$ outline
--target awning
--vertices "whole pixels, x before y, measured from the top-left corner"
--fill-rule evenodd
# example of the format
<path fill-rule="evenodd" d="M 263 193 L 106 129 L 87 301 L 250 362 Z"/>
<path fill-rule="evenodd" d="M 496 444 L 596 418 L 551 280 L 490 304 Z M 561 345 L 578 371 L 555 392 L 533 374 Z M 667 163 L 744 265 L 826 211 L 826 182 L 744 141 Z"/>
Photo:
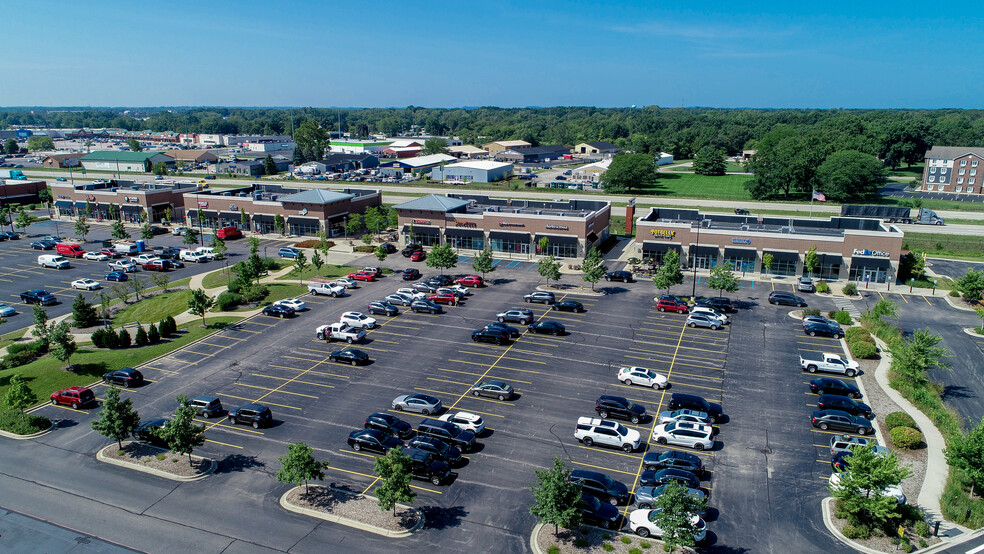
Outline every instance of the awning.
<path fill-rule="evenodd" d="M 729 247 L 725 247 L 724 254 L 724 258 L 741 259 L 755 260 L 757 253 L 755 249 L 750 249 Z"/>
<path fill-rule="evenodd" d="M 449 227 L 445 229 L 445 237 L 471 238 L 484 238 L 484 229 Z"/>
<path fill-rule="evenodd" d="M 440 236 L 440 228 L 436 226 L 420 225 L 413 225 L 413 231 L 415 235 L 428 236 Z M 410 225 L 404 225 L 402 231 L 404 233 L 408 233 L 410 230 Z"/>
<path fill-rule="evenodd" d="M 716 246 L 699 246 L 692 244 L 689 247 L 689 256 L 710 256 L 717 257 L 719 254 L 719 248 Z"/>
<path fill-rule="evenodd" d="M 217 211 L 213 210 L 201 210 L 204 218 L 213 218 L 217 217 Z M 190 213 L 197 214 L 198 212 L 197 208 Z"/>
<path fill-rule="evenodd" d="M 682 246 L 679 244 L 667 243 L 665 242 L 643 241 L 642 253 L 652 255 L 659 253 L 665 253 L 671 250 L 682 251 Z"/>
<path fill-rule="evenodd" d="M 54 206 L 60 208 L 72 208 L 73 204 L 71 201 L 65 200 L 57 200 L 54 202 Z M 84 208 L 84 203 L 83 206 Z"/>
<path fill-rule="evenodd" d="M 275 220 L 275 216 L 266 214 L 253 214 L 251 217 L 252 220 L 261 223 L 273 223 Z"/>
<path fill-rule="evenodd" d="M 521 242 L 530 243 L 530 234 L 522 232 L 515 232 L 494 230 L 489 233 L 490 240 L 507 240 L 515 242 Z"/>
<path fill-rule="evenodd" d="M 818 257 L 822 265 L 826 266 L 835 265 L 839 265 L 843 264 L 843 257 L 839 254 L 832 254 L 818 253 Z"/>
<path fill-rule="evenodd" d="M 297 216 L 287 216 L 287 220 L 291 223 L 302 223 L 315 224 L 320 225 L 320 219 L 316 218 Z"/>
<path fill-rule="evenodd" d="M 83 201 L 81 202 L 76 201 L 74 205 L 76 209 L 84 210 L 87 203 Z M 92 205 L 92 203 L 89 204 Z"/>
<path fill-rule="evenodd" d="M 851 258 L 851 268 L 888 269 L 891 267 L 891 261 L 889 258 L 881 257 L 864 257 L 856 256 Z"/>
<path fill-rule="evenodd" d="M 773 256 L 773 260 L 777 262 L 788 262 L 793 263 L 798 262 L 799 258 L 799 253 L 795 252 L 781 251 L 764 250 L 762 254 L 770 254 Z"/>
<path fill-rule="evenodd" d="M 143 211 L 143 207 L 138 205 L 134 205 L 130 204 L 130 205 L 125 204 L 120 206 L 120 207 L 124 213 L 140 213 Z"/>
<path fill-rule="evenodd" d="M 233 220 L 237 221 L 237 222 L 241 220 L 241 214 L 238 212 L 219 212 L 219 217 L 228 220 Z"/>
<path fill-rule="evenodd" d="M 576 246 L 579 242 L 578 237 L 568 236 L 537 234 L 534 241 L 536 244 L 543 238 L 547 239 L 549 244 L 554 245 Z"/>

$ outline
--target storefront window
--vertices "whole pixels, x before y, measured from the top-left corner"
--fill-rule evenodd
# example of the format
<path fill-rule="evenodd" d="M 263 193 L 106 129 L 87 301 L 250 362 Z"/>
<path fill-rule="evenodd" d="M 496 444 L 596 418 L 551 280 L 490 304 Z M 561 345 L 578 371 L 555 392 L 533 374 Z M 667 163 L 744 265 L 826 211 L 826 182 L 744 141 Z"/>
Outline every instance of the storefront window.
<path fill-rule="evenodd" d="M 548 243 L 547 247 L 545 251 L 541 251 L 540 246 L 536 244 L 537 254 L 542 255 L 548 255 L 556 257 L 573 258 L 578 257 L 578 244 L 562 244 Z"/>
<path fill-rule="evenodd" d="M 315 220 L 294 220 L 288 219 L 288 232 L 291 234 L 303 236 L 316 236 L 320 230 L 320 223 Z"/>
<path fill-rule="evenodd" d="M 440 245 L 440 234 L 427 234 L 416 232 L 411 235 L 409 232 L 404 232 L 404 241 L 408 244 L 419 244 L 423 246 L 431 246 Z"/>
<path fill-rule="evenodd" d="M 774 260 L 771 268 L 768 272 L 769 274 L 783 276 L 790 276 L 796 274 L 796 260 Z M 766 272 L 765 267 L 762 272 Z"/>
<path fill-rule="evenodd" d="M 886 269 L 881 267 L 871 267 L 857 263 L 852 263 L 849 273 L 849 280 L 864 283 L 864 282 L 885 283 L 888 275 Z"/>
<path fill-rule="evenodd" d="M 737 257 L 725 257 L 723 263 L 730 269 L 737 272 L 742 272 L 753 271 L 755 266 L 755 261 L 753 258 Z"/>
<path fill-rule="evenodd" d="M 528 254 L 530 246 L 526 240 L 520 239 L 493 238 L 489 240 L 490 247 L 493 251 L 526 254 Z"/>
<path fill-rule="evenodd" d="M 446 239 L 447 243 L 456 249 L 463 249 L 482 250 L 484 247 L 483 237 L 462 237 L 448 236 Z"/>
<path fill-rule="evenodd" d="M 691 262 L 691 267 L 698 269 L 709 270 L 717 265 L 718 256 L 713 254 L 700 254 L 692 257 Z"/>

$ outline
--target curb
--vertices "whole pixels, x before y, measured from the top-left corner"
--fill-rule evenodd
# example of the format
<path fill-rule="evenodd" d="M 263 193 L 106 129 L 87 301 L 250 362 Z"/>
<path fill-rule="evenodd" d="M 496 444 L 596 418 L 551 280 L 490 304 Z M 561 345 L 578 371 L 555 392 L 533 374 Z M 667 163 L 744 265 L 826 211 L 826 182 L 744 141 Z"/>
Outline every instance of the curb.
<path fill-rule="evenodd" d="M 21 435 L 2 430 L 0 430 L 0 436 L 15 440 L 31 440 L 45 435 L 52 432 L 56 425 L 53 421 L 48 429 L 40 431 L 39 432 L 27 435 Z M 25 414 L 29 412 L 29 410 L 25 410 Z M 47 405 L 46 403 L 41 405 Z"/>
<path fill-rule="evenodd" d="M 963 311 L 976 312 L 973 308 L 963 305 L 955 304 L 952 297 L 948 294 L 943 297 L 949 305 L 953 308 Z"/>
<path fill-rule="evenodd" d="M 858 551 L 868 554 L 885 554 L 883 551 L 875 550 L 864 546 L 844 536 L 835 526 L 832 519 L 831 506 L 835 499 L 832 497 L 827 497 L 821 500 L 821 504 L 824 523 L 828 531 L 841 542 Z"/>
<path fill-rule="evenodd" d="M 543 551 L 538 547 L 538 543 L 537 539 L 538 535 L 544 524 L 538 523 L 533 529 L 530 538 L 529 543 L 531 551 L 535 554 L 543 554 Z"/>
<path fill-rule="evenodd" d="M 293 491 L 302 487 L 295 487 L 288 490 L 280 497 L 279 502 L 284 509 L 296 513 L 343 525 L 390 538 L 405 538 L 421 528 L 425 522 L 424 514 L 420 510 L 401 504 L 397 504 L 398 507 L 410 509 L 416 512 L 418 516 L 418 521 L 412 528 L 402 531 L 392 531 L 352 519 L 295 505 L 288 502 L 286 497 Z M 324 487 L 329 489 L 350 494 L 346 491 L 329 487 Z M 376 498 L 370 495 L 358 495 L 363 497 L 375 500 Z"/>
<path fill-rule="evenodd" d="M 964 328 L 963 331 L 966 334 L 979 339 L 984 339 L 984 335 L 978 333 L 977 330 L 980 328 L 975 327 L 973 328 Z"/>
<path fill-rule="evenodd" d="M 873 431 L 872 435 L 876 439 L 877 443 L 887 447 L 888 443 L 886 439 L 882 434 L 880 427 L 872 420 L 872 425 Z M 883 349 L 882 351 L 878 366 L 874 369 L 872 377 L 876 377 L 883 364 L 888 365 L 889 356 Z M 852 359 L 846 337 L 839 340 L 845 359 L 850 360 Z M 859 374 L 855 380 L 863 399 L 868 395 Z M 923 485 L 920 485 L 920 491 L 925 483 L 925 479 Z M 875 413 L 871 419 L 874 420 Z"/>
<path fill-rule="evenodd" d="M 211 475 L 217 468 L 218 464 L 216 460 L 211 460 L 211 464 L 210 468 L 201 474 L 193 477 L 185 477 L 124 461 L 105 456 L 104 451 L 113 445 L 109 444 L 98 451 L 95 458 L 99 461 L 127 468 L 136 471 L 146 473 L 174 481 L 185 482 L 199 481 Z M 192 459 L 204 460 L 205 458 L 192 455 Z"/>

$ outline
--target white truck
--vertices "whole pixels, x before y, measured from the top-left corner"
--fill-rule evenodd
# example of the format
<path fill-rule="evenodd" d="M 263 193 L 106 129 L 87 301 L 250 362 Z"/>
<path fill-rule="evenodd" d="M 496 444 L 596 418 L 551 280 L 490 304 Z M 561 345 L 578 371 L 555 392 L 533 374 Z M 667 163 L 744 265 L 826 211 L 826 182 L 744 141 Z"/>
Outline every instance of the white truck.
<path fill-rule="evenodd" d="M 857 361 L 849 361 L 836 354 L 829 353 L 825 353 L 818 359 L 804 359 L 801 355 L 799 358 L 801 368 L 811 373 L 819 371 L 844 374 L 848 377 L 853 377 L 858 373 L 859 365 Z"/>
<path fill-rule="evenodd" d="M 112 249 L 125 255 L 135 255 L 139 254 L 139 248 L 135 243 L 131 242 L 115 242 Z"/>
<path fill-rule="evenodd" d="M 204 252 L 200 252 L 196 250 L 190 250 L 184 249 L 179 252 L 179 259 L 182 261 L 193 262 L 197 263 L 208 262 L 210 257 Z"/>
<path fill-rule="evenodd" d="M 141 255 L 131 257 L 130 260 L 133 264 L 142 265 L 160 259 L 159 257 L 151 253 L 152 254 L 139 254 Z"/>
<path fill-rule="evenodd" d="M 313 280 L 308 282 L 308 291 L 314 295 L 319 295 L 323 294 L 333 297 L 343 296 L 345 293 L 345 288 L 332 282 L 319 280 Z"/>
<path fill-rule="evenodd" d="M 123 260 L 116 260 L 107 264 L 110 270 L 112 271 L 135 272 L 137 267 L 134 263 L 129 261 Z"/>
<path fill-rule="evenodd" d="M 324 325 L 317 328 L 316 335 L 319 340 L 324 340 L 328 342 L 335 341 L 345 341 L 350 344 L 364 340 L 366 335 L 366 331 L 362 329 L 356 329 L 344 323 L 335 323 L 328 325 Z"/>

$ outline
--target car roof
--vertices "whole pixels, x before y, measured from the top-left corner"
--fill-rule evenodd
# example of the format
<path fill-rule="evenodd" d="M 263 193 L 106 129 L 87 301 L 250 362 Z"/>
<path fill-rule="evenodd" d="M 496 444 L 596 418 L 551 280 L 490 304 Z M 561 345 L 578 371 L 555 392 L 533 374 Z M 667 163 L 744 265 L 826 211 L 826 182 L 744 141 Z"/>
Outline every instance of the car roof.
<path fill-rule="evenodd" d="M 602 395 L 599 397 L 599 401 L 603 400 L 607 400 L 619 402 L 625 404 L 629 402 L 626 398 L 618 396 L 610 395 Z"/>

